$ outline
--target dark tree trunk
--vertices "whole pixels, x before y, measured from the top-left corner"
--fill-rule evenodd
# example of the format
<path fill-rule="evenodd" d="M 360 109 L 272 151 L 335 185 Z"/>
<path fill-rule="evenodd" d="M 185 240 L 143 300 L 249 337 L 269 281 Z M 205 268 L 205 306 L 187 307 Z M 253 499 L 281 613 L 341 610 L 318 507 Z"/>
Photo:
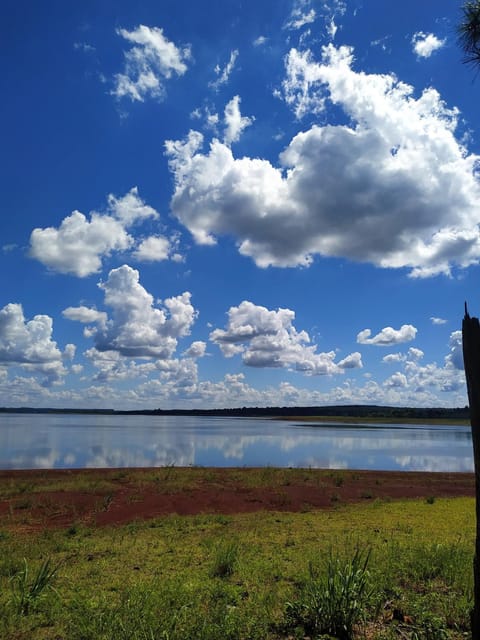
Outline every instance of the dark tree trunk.
<path fill-rule="evenodd" d="M 474 460 L 476 491 L 476 537 L 475 554 L 473 567 L 474 575 L 474 605 L 471 616 L 472 639 L 480 639 L 480 324 L 478 318 L 470 317 L 465 304 L 465 314 L 462 325 L 463 353 L 465 371 L 470 411 L 470 415 Z"/>

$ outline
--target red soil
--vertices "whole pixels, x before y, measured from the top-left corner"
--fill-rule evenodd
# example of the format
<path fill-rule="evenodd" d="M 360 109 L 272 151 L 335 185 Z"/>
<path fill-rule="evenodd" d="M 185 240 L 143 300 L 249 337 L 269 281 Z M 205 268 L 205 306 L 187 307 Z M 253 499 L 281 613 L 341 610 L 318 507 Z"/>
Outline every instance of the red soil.
<path fill-rule="evenodd" d="M 283 476 L 273 474 L 261 482 L 262 486 L 252 486 L 253 473 L 259 474 L 259 470 L 243 469 L 222 469 L 198 470 L 198 478 L 189 479 L 187 488 L 179 488 L 168 481 L 165 470 L 156 470 L 163 475 L 158 482 L 152 479 L 152 470 L 123 470 L 97 470 L 68 470 L 0 471 L 0 495 L 5 495 L 5 488 L 11 486 L 12 479 L 31 487 L 53 481 L 69 481 L 91 477 L 109 482 L 109 489 L 80 491 L 70 490 L 37 491 L 25 490 L 0 499 L 0 526 L 17 529 L 36 530 L 48 527 L 67 527 L 76 523 L 100 526 L 124 524 L 139 519 L 144 520 L 169 514 L 188 515 L 205 513 L 230 514 L 259 511 L 306 511 L 331 508 L 338 505 L 377 499 L 437 498 L 475 495 L 474 475 L 465 473 L 441 473 L 346 471 L 306 471 L 303 477 L 299 470 Z M 175 469 L 175 474 L 181 479 L 182 469 Z"/>

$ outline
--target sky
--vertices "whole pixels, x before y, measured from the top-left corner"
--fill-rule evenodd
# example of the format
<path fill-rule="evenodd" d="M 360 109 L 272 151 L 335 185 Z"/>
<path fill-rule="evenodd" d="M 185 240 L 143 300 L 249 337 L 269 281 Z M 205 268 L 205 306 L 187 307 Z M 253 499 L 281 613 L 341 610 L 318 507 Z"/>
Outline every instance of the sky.
<path fill-rule="evenodd" d="M 0 10 L 0 166 L 0 406 L 21 406 L 132 409 L 355 404 L 458 407 L 467 405 L 461 350 L 461 324 L 466 300 L 472 315 L 480 314 L 480 143 L 479 80 L 474 70 L 463 63 L 456 36 L 462 3 L 443 0 L 388 2 L 381 0 L 163 0 L 86 0 L 76 3 L 53 0 L 5 0 Z"/>

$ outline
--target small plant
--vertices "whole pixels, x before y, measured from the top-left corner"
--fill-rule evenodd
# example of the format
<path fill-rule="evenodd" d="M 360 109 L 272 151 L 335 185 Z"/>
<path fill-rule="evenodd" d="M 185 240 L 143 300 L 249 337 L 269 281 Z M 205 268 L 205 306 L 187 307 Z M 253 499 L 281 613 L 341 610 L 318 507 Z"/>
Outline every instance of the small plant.
<path fill-rule="evenodd" d="M 339 474 L 337 474 L 336 476 L 335 474 L 334 482 L 336 487 L 342 487 L 344 483 L 344 479 L 343 475 Z"/>
<path fill-rule="evenodd" d="M 365 613 L 365 607 L 372 594 L 369 582 L 369 573 L 367 569 L 371 551 L 364 553 L 357 548 L 351 560 L 344 561 L 330 554 L 326 568 L 326 573 L 319 575 L 317 570 L 310 564 L 309 571 L 309 577 L 296 601 L 288 602 L 286 606 L 287 628 L 292 629 L 301 629 L 305 635 L 314 635 L 329 634 L 341 640 L 350 640 L 353 636 L 354 627 L 363 620 Z"/>
<path fill-rule="evenodd" d="M 216 577 L 225 578 L 231 576 L 234 572 L 238 554 L 238 545 L 234 542 L 226 542 L 228 543 L 223 543 L 217 548 L 212 567 L 210 572 L 212 577 Z"/>
<path fill-rule="evenodd" d="M 28 562 L 24 558 L 24 567 L 11 578 L 13 600 L 18 614 L 23 615 L 28 615 L 29 611 L 35 606 L 39 599 L 46 595 L 48 590 L 54 590 L 52 583 L 58 570 L 58 566 L 52 566 L 49 557 L 41 565 L 33 579 L 30 580 Z"/>
<path fill-rule="evenodd" d="M 435 503 L 435 496 L 430 496 L 426 498 L 426 503 L 431 505 Z"/>

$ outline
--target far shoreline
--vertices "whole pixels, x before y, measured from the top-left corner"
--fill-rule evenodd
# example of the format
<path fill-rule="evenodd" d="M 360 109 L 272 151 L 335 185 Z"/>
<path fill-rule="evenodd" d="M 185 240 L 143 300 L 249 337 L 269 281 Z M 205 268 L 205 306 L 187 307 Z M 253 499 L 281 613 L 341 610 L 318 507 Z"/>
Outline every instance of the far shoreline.
<path fill-rule="evenodd" d="M 294 421 L 310 423 L 328 424 L 333 423 L 370 425 L 381 424 L 389 424 L 393 425 L 400 424 L 423 425 L 470 426 L 470 420 L 461 418 L 444 418 L 398 417 L 380 417 L 338 416 L 303 416 L 273 416 L 272 419 L 282 421 Z"/>

